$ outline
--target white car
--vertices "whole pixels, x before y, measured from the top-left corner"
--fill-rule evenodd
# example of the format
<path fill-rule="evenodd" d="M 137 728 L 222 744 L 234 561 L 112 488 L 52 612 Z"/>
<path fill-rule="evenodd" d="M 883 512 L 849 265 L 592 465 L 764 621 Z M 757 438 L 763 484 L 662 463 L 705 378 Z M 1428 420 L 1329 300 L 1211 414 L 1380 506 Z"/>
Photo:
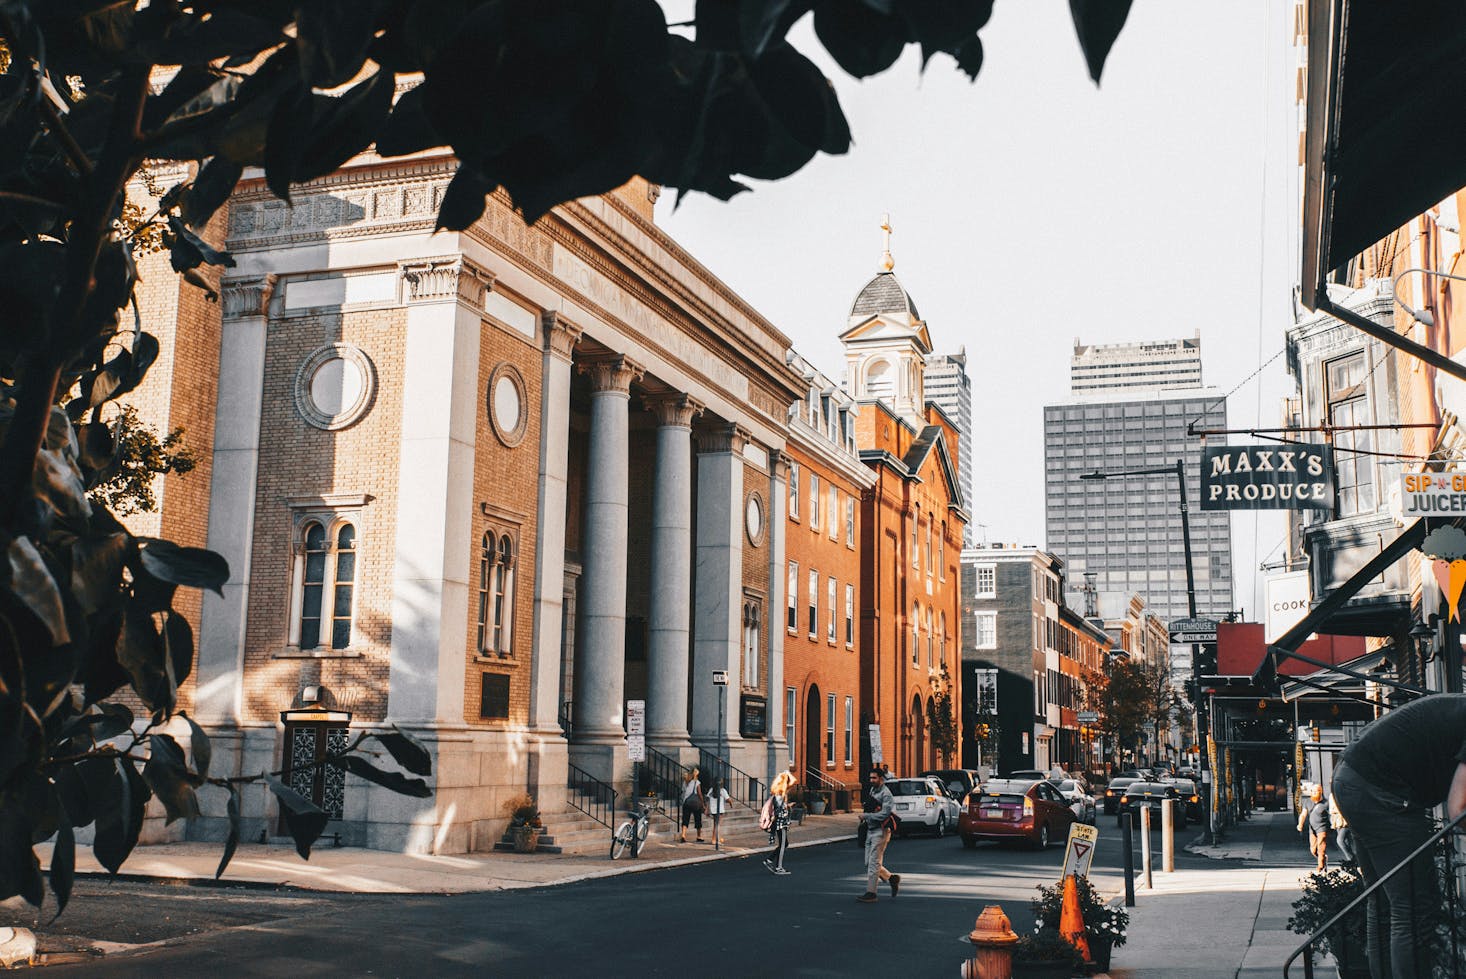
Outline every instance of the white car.
<path fill-rule="evenodd" d="M 1066 777 L 1053 783 L 1060 794 L 1075 814 L 1076 821 L 1092 825 L 1096 822 L 1096 802 L 1094 797 L 1086 791 L 1084 783 Z"/>
<path fill-rule="evenodd" d="M 955 831 L 962 810 L 960 802 L 951 796 L 937 777 L 891 778 L 884 785 L 894 796 L 894 811 L 900 822 L 902 836 L 921 828 L 938 837 L 943 837 L 950 831 Z"/>

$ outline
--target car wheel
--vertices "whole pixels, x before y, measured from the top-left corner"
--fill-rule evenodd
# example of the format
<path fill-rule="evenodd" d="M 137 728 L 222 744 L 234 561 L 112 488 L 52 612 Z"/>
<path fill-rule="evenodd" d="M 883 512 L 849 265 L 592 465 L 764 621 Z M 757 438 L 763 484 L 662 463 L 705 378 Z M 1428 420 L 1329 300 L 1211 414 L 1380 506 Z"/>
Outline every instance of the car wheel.
<path fill-rule="evenodd" d="M 965 849 L 973 849 L 976 847 L 977 841 L 975 837 L 967 836 L 965 835 L 960 838 Z"/>
<path fill-rule="evenodd" d="M 934 832 L 935 836 L 940 839 L 946 837 L 947 818 L 945 813 L 940 813 L 938 818 Z"/>
<path fill-rule="evenodd" d="M 1049 845 L 1049 829 L 1047 823 L 1040 825 L 1038 837 L 1035 844 L 1035 849 L 1042 851 L 1047 849 Z"/>

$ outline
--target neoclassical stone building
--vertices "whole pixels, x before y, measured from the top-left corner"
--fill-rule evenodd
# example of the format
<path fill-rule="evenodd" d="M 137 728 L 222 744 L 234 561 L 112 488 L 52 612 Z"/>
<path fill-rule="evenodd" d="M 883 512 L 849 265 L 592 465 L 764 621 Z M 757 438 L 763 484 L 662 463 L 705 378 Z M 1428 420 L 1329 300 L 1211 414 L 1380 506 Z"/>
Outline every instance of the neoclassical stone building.
<path fill-rule="evenodd" d="M 435 758 L 432 799 L 408 799 L 338 772 L 297 777 L 295 786 L 330 811 L 345 842 L 409 851 L 460 852 L 490 847 L 503 825 L 502 800 L 528 788 L 548 814 L 562 810 L 573 769 L 630 790 L 623 712 L 627 700 L 645 700 L 648 745 L 686 763 L 722 739 L 735 766 L 761 779 L 787 764 L 782 667 L 789 406 L 806 398 L 806 379 L 789 364 L 790 342 L 652 223 L 653 188 L 639 180 L 611 195 L 567 204 L 528 228 L 500 198 L 464 233 L 433 233 L 437 209 L 456 163 L 429 153 L 405 162 L 363 157 L 281 202 L 248 173 L 215 229 L 238 263 L 219 280 L 220 304 L 210 307 L 175 280 L 149 306 L 157 321 L 199 338 L 150 379 L 161 405 L 180 398 L 181 378 L 194 378 L 187 438 L 206 464 L 188 480 L 164 480 L 162 527 L 179 525 L 178 506 L 198 525 L 187 543 L 206 544 L 230 561 L 231 583 L 201 604 L 197 669 L 185 696 L 214 736 L 214 770 L 252 772 L 319 757 L 357 733 L 395 724 L 426 741 Z M 264 792 L 244 797 L 245 818 L 271 836 L 280 833 L 276 803 Z M 222 805 L 186 830 L 199 839 L 223 834 Z M 714 670 L 731 677 L 722 730 Z M 164 264 L 151 264 L 151 283 L 168 282 Z"/>

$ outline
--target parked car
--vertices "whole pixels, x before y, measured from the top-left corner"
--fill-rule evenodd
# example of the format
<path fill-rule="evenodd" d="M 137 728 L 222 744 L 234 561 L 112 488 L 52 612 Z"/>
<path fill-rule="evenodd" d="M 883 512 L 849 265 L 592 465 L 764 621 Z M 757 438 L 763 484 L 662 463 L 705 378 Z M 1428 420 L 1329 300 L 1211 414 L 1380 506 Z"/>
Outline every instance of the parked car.
<path fill-rule="evenodd" d="M 1036 770 L 1016 770 L 1008 773 L 1005 778 L 1012 780 L 1045 780 L 1049 777 L 1045 771 Z"/>
<path fill-rule="evenodd" d="M 1124 793 L 1120 798 L 1120 813 L 1129 812 L 1134 813 L 1137 822 L 1141 808 L 1150 808 L 1152 813 L 1152 825 L 1158 827 L 1160 823 L 1163 800 L 1170 799 L 1176 800 L 1178 804 L 1175 808 L 1176 829 L 1184 829 L 1187 824 L 1186 811 L 1175 785 L 1170 783 L 1136 781 L 1125 787 Z"/>
<path fill-rule="evenodd" d="M 1201 798 L 1199 787 L 1193 779 L 1177 777 L 1173 783 L 1183 804 L 1188 821 L 1203 822 L 1205 818 L 1204 803 Z"/>
<path fill-rule="evenodd" d="M 1067 778 L 1058 781 L 1055 787 L 1074 812 L 1077 821 L 1093 825 L 1096 820 L 1096 801 L 1083 782 L 1077 779 Z"/>
<path fill-rule="evenodd" d="M 939 779 L 950 795 L 961 804 L 965 802 L 967 795 L 981 783 L 981 774 L 975 770 L 959 769 L 928 770 L 921 773 L 922 777 L 930 776 Z"/>
<path fill-rule="evenodd" d="M 1103 806 L 1105 815 L 1113 815 L 1118 813 L 1120 805 L 1120 799 L 1123 794 L 1123 790 L 1129 785 L 1142 780 L 1139 775 L 1120 775 L 1111 779 L 1107 785 L 1103 797 Z"/>
<path fill-rule="evenodd" d="M 1010 779 L 991 779 L 970 795 L 958 823 L 958 830 L 965 847 L 974 847 L 979 839 L 1007 841 L 1020 840 L 1042 850 L 1055 840 L 1064 840 L 1075 820 L 1074 812 L 1052 784 L 1043 779 Z"/>
<path fill-rule="evenodd" d="M 889 780 L 884 784 L 894 797 L 894 810 L 901 824 L 901 834 L 905 835 L 920 828 L 940 838 L 957 825 L 961 812 L 961 804 L 949 794 L 939 778 L 932 776 L 901 778 Z"/>

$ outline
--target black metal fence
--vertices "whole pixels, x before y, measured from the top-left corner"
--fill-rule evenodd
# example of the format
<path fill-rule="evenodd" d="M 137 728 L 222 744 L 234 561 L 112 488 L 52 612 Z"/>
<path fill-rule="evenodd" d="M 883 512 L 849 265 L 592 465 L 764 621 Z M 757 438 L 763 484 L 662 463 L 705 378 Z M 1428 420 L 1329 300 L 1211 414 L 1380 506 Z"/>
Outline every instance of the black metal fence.
<path fill-rule="evenodd" d="M 732 802 L 756 810 L 760 808 L 768 795 L 768 785 L 761 780 L 737 768 L 715 754 L 705 749 L 700 749 L 699 766 L 705 775 L 704 782 L 705 791 L 712 783 L 712 777 L 720 778 L 727 791 Z"/>
<path fill-rule="evenodd" d="M 1466 909 L 1461 898 L 1466 891 L 1466 865 L 1457 828 L 1466 820 L 1465 812 L 1443 826 L 1397 866 L 1388 869 L 1376 882 L 1366 888 L 1361 876 L 1345 869 L 1312 875 L 1305 887 L 1305 897 L 1295 904 L 1295 920 L 1310 924 L 1319 917 L 1327 918 L 1284 962 L 1283 975 L 1288 979 L 1292 965 L 1301 957 L 1304 979 L 1314 979 L 1316 954 L 1330 955 L 1342 979 L 1370 976 L 1366 952 L 1370 926 L 1368 905 L 1375 903 L 1374 924 L 1380 945 L 1387 957 L 1390 943 L 1390 910 L 1385 895 L 1389 887 L 1407 879 L 1414 897 L 1410 919 L 1414 953 L 1417 957 L 1416 974 L 1424 979 L 1466 979 Z"/>

